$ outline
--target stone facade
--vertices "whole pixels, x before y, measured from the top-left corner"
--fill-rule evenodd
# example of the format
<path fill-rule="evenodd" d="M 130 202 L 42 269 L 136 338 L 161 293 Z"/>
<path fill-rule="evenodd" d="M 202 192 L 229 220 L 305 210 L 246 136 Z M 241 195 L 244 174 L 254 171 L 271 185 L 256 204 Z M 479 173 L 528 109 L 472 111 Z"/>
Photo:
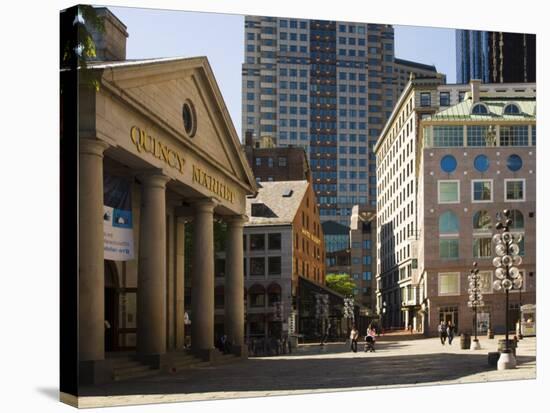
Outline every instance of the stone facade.
<path fill-rule="evenodd" d="M 79 121 L 80 170 L 79 241 L 79 348 L 80 378 L 82 382 L 98 382 L 110 379 L 111 353 L 123 350 L 133 352 L 142 361 L 161 369 L 170 369 L 171 353 L 184 349 L 184 222 L 193 222 L 192 257 L 191 349 L 195 355 L 208 359 L 215 357 L 214 340 L 214 255 L 213 220 L 218 219 L 228 222 L 228 238 L 242 240 L 242 225 L 235 225 L 234 221 L 243 221 L 246 196 L 255 193 L 256 185 L 207 60 L 203 58 L 174 58 L 144 61 L 89 63 L 88 69 L 95 72 L 101 85 L 97 91 L 83 82 L 80 86 Z M 126 261 L 111 261 L 103 259 L 103 175 L 125 179 L 131 184 L 132 203 L 134 258 Z M 225 301 L 232 312 L 226 327 L 235 351 L 244 355 L 243 259 L 233 259 L 226 262 L 226 276 L 229 283 Z M 242 243 L 232 244 L 231 257 L 242 257 Z M 186 105 L 190 118 L 184 117 Z"/>

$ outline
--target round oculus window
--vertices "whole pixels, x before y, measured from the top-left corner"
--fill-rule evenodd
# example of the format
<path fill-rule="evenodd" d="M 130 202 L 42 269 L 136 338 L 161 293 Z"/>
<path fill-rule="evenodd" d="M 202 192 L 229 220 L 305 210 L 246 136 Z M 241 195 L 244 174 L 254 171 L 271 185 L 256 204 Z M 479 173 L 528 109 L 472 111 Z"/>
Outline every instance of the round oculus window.
<path fill-rule="evenodd" d="M 508 169 L 514 172 L 515 172 L 521 169 L 523 164 L 522 160 L 520 156 L 515 154 L 513 154 L 508 157 L 507 161 L 507 165 Z"/>
<path fill-rule="evenodd" d="M 441 168 L 444 172 L 450 173 L 454 171 L 456 171 L 455 170 L 457 166 L 457 162 L 454 156 L 450 155 L 445 155 L 441 160 L 440 164 Z"/>
<path fill-rule="evenodd" d="M 196 113 L 193 104 L 189 101 L 185 101 L 182 107 L 182 115 L 183 125 L 185 132 L 189 137 L 193 137 L 195 135 L 197 127 L 196 120 Z"/>
<path fill-rule="evenodd" d="M 489 160 L 487 156 L 485 155 L 478 155 L 474 160 L 474 166 L 477 171 L 482 172 L 486 172 L 489 168 Z"/>

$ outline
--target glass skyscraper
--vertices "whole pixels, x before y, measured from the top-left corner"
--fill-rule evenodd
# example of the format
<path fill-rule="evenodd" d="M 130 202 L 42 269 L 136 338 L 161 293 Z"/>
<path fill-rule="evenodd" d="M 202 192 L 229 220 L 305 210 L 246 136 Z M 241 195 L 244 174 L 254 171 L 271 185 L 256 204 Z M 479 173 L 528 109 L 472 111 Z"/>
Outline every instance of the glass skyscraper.
<path fill-rule="evenodd" d="M 485 83 L 489 83 L 489 32 L 466 30 L 456 30 L 456 54 L 457 76 L 457 84 L 463 84 L 467 83 L 472 79 L 478 79 Z"/>
<path fill-rule="evenodd" d="M 468 83 L 472 79 L 478 79 L 485 83 L 536 82 L 536 37 L 532 34 L 464 30 L 456 30 L 456 49 L 457 83 L 462 84 Z"/>

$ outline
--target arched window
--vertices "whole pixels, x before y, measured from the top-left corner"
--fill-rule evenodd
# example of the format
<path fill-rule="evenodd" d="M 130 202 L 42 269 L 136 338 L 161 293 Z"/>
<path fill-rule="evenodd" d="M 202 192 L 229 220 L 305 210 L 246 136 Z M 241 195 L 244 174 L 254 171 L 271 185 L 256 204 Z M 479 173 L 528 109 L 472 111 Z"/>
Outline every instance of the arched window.
<path fill-rule="evenodd" d="M 486 115 L 490 112 L 489 111 L 486 105 L 482 103 L 477 103 L 472 107 L 471 114 L 480 115 Z"/>
<path fill-rule="evenodd" d="M 492 228 L 491 216 L 490 215 L 487 211 L 483 210 L 476 212 L 473 217 L 473 229 L 478 231 L 483 230 L 491 230 Z"/>
<path fill-rule="evenodd" d="M 267 288 L 268 300 L 268 304 L 269 306 L 273 306 L 276 302 L 281 302 L 282 290 L 280 285 L 276 283 L 271 283 Z"/>
<path fill-rule="evenodd" d="M 459 231 L 459 224 L 457 215 L 451 211 L 447 211 L 442 214 L 439 219 L 439 234 L 457 234 Z"/>
<path fill-rule="evenodd" d="M 512 224 L 509 229 L 516 230 L 523 230 L 524 228 L 524 217 L 521 211 L 520 211 L 516 209 L 512 209 L 511 211 L 510 209 L 510 219 L 512 220 Z"/>
<path fill-rule="evenodd" d="M 511 104 L 507 104 L 504 108 L 504 114 L 509 115 L 516 115 L 521 113 L 521 111 L 518 105 L 514 103 L 509 103 Z"/>
<path fill-rule="evenodd" d="M 262 285 L 258 284 L 255 284 L 249 288 L 248 293 L 249 293 L 250 307 L 264 307 L 265 305 L 265 289 Z"/>

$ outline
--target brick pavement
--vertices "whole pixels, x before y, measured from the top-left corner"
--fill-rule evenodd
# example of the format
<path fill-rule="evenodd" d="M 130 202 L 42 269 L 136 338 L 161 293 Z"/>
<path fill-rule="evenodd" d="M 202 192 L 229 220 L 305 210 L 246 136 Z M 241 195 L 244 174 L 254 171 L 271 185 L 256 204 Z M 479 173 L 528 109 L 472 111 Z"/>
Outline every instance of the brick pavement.
<path fill-rule="evenodd" d="M 236 363 L 213 367 L 205 366 L 170 375 L 162 375 L 82 389 L 81 407 L 92 407 L 100 405 L 122 405 L 185 401 L 224 399 L 243 397 L 255 397 L 349 390 L 363 390 L 401 386 L 452 384 L 536 378 L 536 339 L 532 337 L 521 340 L 517 352 L 518 369 L 499 372 L 487 363 L 487 352 L 496 350 L 499 337 L 492 340 L 480 337 L 481 351 L 460 350 L 460 341 L 458 336 L 451 346 L 441 344 L 438 338 L 377 342 L 375 353 L 352 353 L 344 343 L 331 343 L 323 347 L 316 345 L 306 345 L 290 355 L 253 358 Z"/>

